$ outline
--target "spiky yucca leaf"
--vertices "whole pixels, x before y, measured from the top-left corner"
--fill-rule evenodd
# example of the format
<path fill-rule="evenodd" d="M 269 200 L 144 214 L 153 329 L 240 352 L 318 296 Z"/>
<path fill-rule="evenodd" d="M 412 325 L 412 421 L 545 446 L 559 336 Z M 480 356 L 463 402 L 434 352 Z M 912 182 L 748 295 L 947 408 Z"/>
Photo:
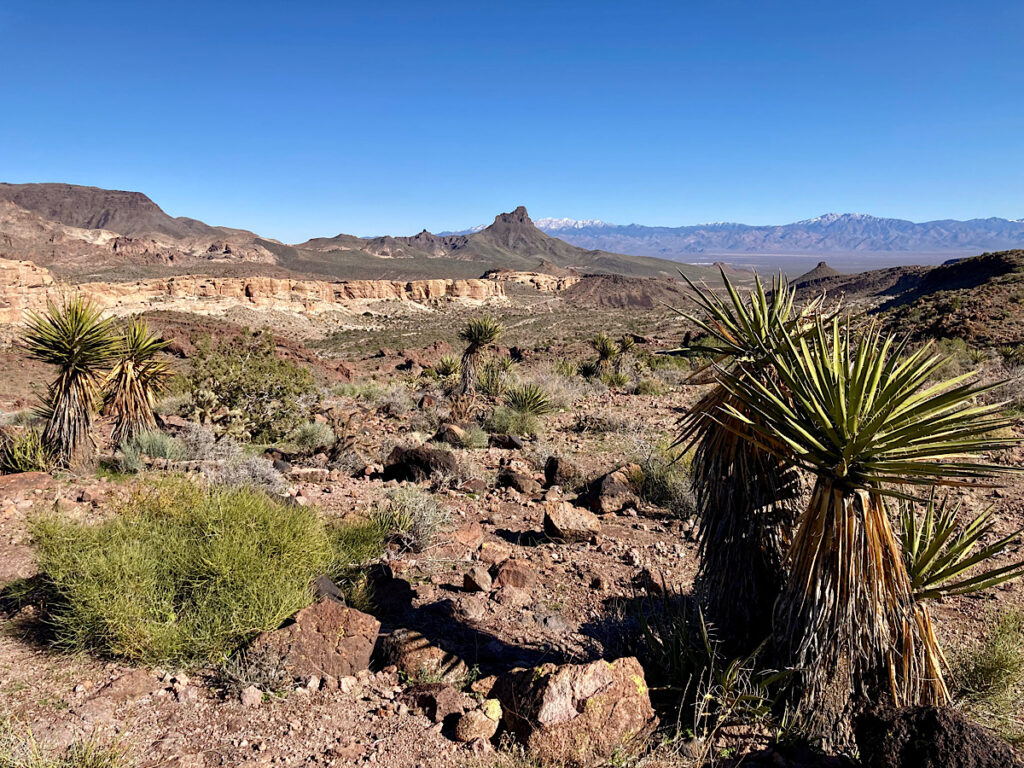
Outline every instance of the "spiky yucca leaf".
<path fill-rule="evenodd" d="M 840 745 L 852 744 L 852 716 L 856 703 L 878 699 L 882 680 L 895 705 L 942 704 L 949 700 L 942 674 L 943 659 L 926 608 L 914 600 L 913 587 L 884 504 L 884 495 L 906 496 L 897 486 L 920 484 L 957 484 L 969 478 L 990 477 L 1004 468 L 974 460 L 973 453 L 1016 443 L 990 435 L 1011 421 L 999 415 L 999 405 L 976 405 L 976 396 L 992 388 L 965 384 L 969 376 L 936 383 L 930 381 L 944 361 L 927 348 L 912 351 L 873 327 L 857 339 L 836 319 L 816 322 L 814 332 L 796 339 L 786 334 L 770 353 L 774 377 L 755 378 L 731 370 L 722 375 L 723 385 L 742 405 L 726 404 L 725 415 L 749 427 L 745 436 L 759 446 L 798 464 L 818 476 L 810 501 L 800 517 L 788 557 L 789 578 L 775 610 L 774 643 L 802 674 L 795 707 L 809 731 Z"/>
<path fill-rule="evenodd" d="M 773 604 L 785 581 L 784 557 L 797 513 L 795 501 L 800 492 L 799 476 L 776 455 L 744 437 L 751 431 L 744 422 L 726 415 L 726 405 L 743 412 L 745 406 L 721 384 L 706 393 L 681 421 L 681 430 L 673 446 L 693 453 L 693 488 L 698 506 L 700 562 L 694 589 L 719 641 L 733 654 L 748 654 L 770 635 Z M 769 376 L 768 351 L 786 333 L 804 333 L 809 325 L 807 318 L 820 310 L 820 298 L 798 312 L 795 308 L 795 290 L 781 278 L 772 284 L 769 293 L 759 279 L 745 299 L 722 272 L 725 297 L 690 284 L 699 313 L 689 319 L 705 331 L 701 353 L 712 355 L 718 365 L 708 369 L 715 375 L 727 369 L 744 379 Z"/>
<path fill-rule="evenodd" d="M 434 366 L 434 371 L 440 378 L 445 378 L 457 375 L 461 369 L 461 363 L 458 357 L 451 355 L 443 355 Z"/>
<path fill-rule="evenodd" d="M 620 353 L 619 345 L 606 333 L 600 332 L 590 340 L 590 344 L 597 355 L 597 365 L 599 369 L 607 369 Z"/>
<path fill-rule="evenodd" d="M 57 367 L 57 376 L 46 388 L 39 411 L 46 420 L 43 439 L 58 465 L 66 466 L 86 447 L 93 416 L 99 403 L 104 372 L 115 351 L 115 343 L 110 320 L 102 317 L 100 309 L 89 301 L 77 294 L 58 304 L 49 300 L 45 313 L 28 313 L 24 342 L 30 357 Z"/>
<path fill-rule="evenodd" d="M 934 492 L 925 505 L 924 515 L 918 520 L 916 503 L 908 499 L 900 499 L 901 540 L 904 558 L 916 599 L 921 600 L 978 592 L 1024 575 L 1024 560 L 967 575 L 976 567 L 1003 553 L 1012 544 L 1020 540 L 1022 530 L 1017 530 L 986 545 L 981 542 L 995 530 L 992 518 L 994 509 L 990 506 L 961 527 L 957 521 L 962 508 L 960 501 L 951 504 L 947 495 L 937 502 Z"/>
<path fill-rule="evenodd" d="M 150 332 L 147 323 L 137 318 L 132 318 L 118 340 L 116 362 L 107 376 L 104 399 L 104 409 L 116 418 L 111 440 L 117 445 L 128 440 L 143 430 L 156 428 L 155 410 L 155 396 L 164 390 L 172 372 L 167 362 L 156 359 L 156 355 L 168 347 L 169 342 Z"/>
<path fill-rule="evenodd" d="M 507 392 L 504 399 L 507 406 L 513 410 L 526 415 L 541 416 L 550 413 L 554 408 L 551 398 L 545 390 L 533 381 L 512 388 Z"/>

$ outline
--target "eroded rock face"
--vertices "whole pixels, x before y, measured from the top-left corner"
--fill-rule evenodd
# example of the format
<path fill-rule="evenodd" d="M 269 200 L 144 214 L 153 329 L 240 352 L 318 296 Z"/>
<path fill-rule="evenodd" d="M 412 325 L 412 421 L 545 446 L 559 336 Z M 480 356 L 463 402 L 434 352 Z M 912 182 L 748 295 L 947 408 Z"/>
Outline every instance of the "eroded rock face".
<path fill-rule="evenodd" d="M 280 657 L 289 673 L 295 677 L 330 676 L 337 678 L 350 676 L 368 667 L 380 628 L 380 622 L 374 617 L 343 605 L 339 602 L 328 597 L 298 612 L 292 622 L 279 629 L 260 634 L 253 642 L 251 647 L 254 651 L 266 653 Z"/>
<path fill-rule="evenodd" d="M 909 707 L 901 709 L 880 709 L 862 716 L 856 727 L 856 739 L 862 762 L 868 768 L 1019 768 L 1024 765 L 1024 760 L 1019 753 L 988 730 L 970 721 L 962 714 L 951 707 Z"/>
<path fill-rule="evenodd" d="M 636 658 L 628 657 L 611 662 L 600 660 L 589 664 L 545 665 L 534 668 L 513 670 L 499 678 L 491 694 L 501 701 L 504 723 L 535 759 L 546 765 L 587 766 L 600 762 L 654 727 L 656 719 L 650 700 L 642 668 Z"/>
<path fill-rule="evenodd" d="M 240 306 L 308 314 L 332 311 L 362 312 L 371 301 L 399 301 L 426 304 L 443 300 L 484 302 L 505 299 L 503 284 L 492 280 L 474 279 L 433 279 L 408 281 L 364 280 L 333 282 L 255 276 L 244 278 L 185 275 L 172 277 L 113 283 L 99 282 L 81 284 L 77 290 L 104 309 L 116 314 L 133 314 L 159 304 L 160 309 L 185 311 L 203 314 L 221 314 Z M 30 262 L 0 259 L 0 322 L 22 323 L 25 310 L 44 310 L 47 299 L 59 299 L 52 273 Z"/>

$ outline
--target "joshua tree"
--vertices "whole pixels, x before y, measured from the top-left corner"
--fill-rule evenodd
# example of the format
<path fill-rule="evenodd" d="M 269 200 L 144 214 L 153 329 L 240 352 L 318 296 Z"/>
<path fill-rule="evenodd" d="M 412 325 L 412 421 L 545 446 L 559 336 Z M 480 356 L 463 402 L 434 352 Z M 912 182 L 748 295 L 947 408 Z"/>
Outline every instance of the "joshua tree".
<path fill-rule="evenodd" d="M 105 369 L 115 353 L 115 342 L 109 319 L 103 319 L 99 309 L 78 294 L 59 304 L 50 301 L 44 314 L 30 313 L 24 339 L 30 357 L 57 367 L 57 377 L 46 388 L 39 411 L 46 420 L 43 439 L 58 466 L 67 466 L 86 449 L 93 416 L 99 403 Z"/>
<path fill-rule="evenodd" d="M 942 674 L 942 657 L 927 614 L 915 600 L 914 588 L 886 510 L 883 497 L 907 495 L 903 489 L 914 486 L 957 483 L 969 478 L 989 477 L 1003 468 L 966 459 L 982 450 L 1000 449 L 1018 441 L 991 436 L 1013 422 L 999 415 L 999 404 L 976 405 L 976 396 L 992 387 L 972 386 L 965 376 L 929 384 L 945 360 L 925 347 L 913 352 L 871 327 L 858 341 L 835 318 L 830 325 L 819 320 L 813 333 L 798 339 L 787 335 L 770 356 L 775 376 L 761 379 L 730 372 L 723 377 L 724 388 L 744 406 L 725 405 L 726 414 L 749 428 L 748 439 L 768 451 L 788 458 L 817 477 L 808 504 L 800 516 L 788 556 L 788 579 L 776 606 L 773 637 L 776 650 L 794 671 L 792 698 L 798 716 L 808 733 L 841 748 L 851 744 L 851 713 L 860 703 L 889 699 L 894 705 L 943 704 L 949 700 Z"/>
<path fill-rule="evenodd" d="M 693 450 L 693 487 L 698 507 L 700 560 L 695 589 L 704 617 L 725 652 L 736 655 L 749 654 L 770 637 L 773 606 L 785 582 L 784 560 L 797 514 L 796 498 L 800 489 L 799 473 L 787 465 L 783 457 L 751 439 L 751 427 L 728 412 L 727 407 L 752 418 L 741 400 L 719 383 L 685 415 L 675 446 Z M 819 311 L 820 301 L 813 302 L 801 312 L 794 311 L 794 290 L 780 280 L 768 296 L 759 280 L 747 300 L 742 298 L 723 273 L 726 297 L 690 285 L 700 312 L 688 318 L 704 332 L 704 344 L 697 348 L 690 346 L 675 352 L 690 354 L 697 352 L 711 356 L 714 363 L 697 372 L 693 380 L 699 383 L 707 382 L 706 373 L 728 372 L 739 382 L 770 377 L 769 348 L 786 333 L 802 333 L 812 326 L 807 317 Z"/>
<path fill-rule="evenodd" d="M 154 411 L 156 395 L 164 389 L 172 372 L 166 362 L 155 359 L 157 353 L 167 348 L 168 342 L 149 332 L 148 326 L 144 321 L 134 318 L 128 324 L 117 343 L 117 358 L 108 376 L 104 402 L 105 411 L 114 414 L 115 424 L 112 434 L 112 442 L 116 445 L 133 436 L 142 430 L 155 428 L 156 422 Z"/>
<path fill-rule="evenodd" d="M 461 381 L 457 394 L 471 394 L 475 389 L 477 364 L 482 351 L 489 346 L 495 343 L 502 333 L 502 325 L 494 319 L 488 316 L 470 320 L 460 333 L 460 338 L 467 343 L 461 359 Z"/>

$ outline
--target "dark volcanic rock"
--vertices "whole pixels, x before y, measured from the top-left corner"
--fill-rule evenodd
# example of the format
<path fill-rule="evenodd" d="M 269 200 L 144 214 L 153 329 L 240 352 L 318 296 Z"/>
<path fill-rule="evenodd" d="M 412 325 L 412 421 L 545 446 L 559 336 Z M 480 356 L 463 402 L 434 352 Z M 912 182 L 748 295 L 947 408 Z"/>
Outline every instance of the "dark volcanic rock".
<path fill-rule="evenodd" d="M 395 447 L 389 456 L 383 472 L 383 480 L 390 480 L 421 482 L 429 479 L 436 472 L 446 474 L 454 474 L 457 469 L 456 459 L 450 452 L 420 445 L 414 448 Z"/>

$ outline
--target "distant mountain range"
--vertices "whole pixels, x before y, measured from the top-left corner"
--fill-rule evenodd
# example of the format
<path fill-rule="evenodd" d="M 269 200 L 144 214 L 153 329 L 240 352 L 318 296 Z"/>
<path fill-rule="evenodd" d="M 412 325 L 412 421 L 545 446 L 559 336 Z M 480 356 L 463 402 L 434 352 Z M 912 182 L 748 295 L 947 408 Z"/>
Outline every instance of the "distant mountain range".
<path fill-rule="evenodd" d="M 815 218 L 782 225 L 752 225 L 724 222 L 676 227 L 613 224 L 597 220 L 579 220 L 560 218 L 537 219 L 536 226 L 547 233 L 580 247 L 678 260 L 690 259 L 695 254 L 754 253 L 758 254 L 867 252 L 970 253 L 1024 247 L 1024 219 L 1012 220 L 997 218 L 976 219 L 965 221 L 941 220 L 918 223 L 905 220 L 852 213 L 829 213 Z"/>
<path fill-rule="evenodd" d="M 711 273 L 706 267 L 692 267 L 642 255 L 628 255 L 574 246 L 535 227 L 524 207 L 496 216 L 492 224 L 471 233 L 435 235 L 425 230 L 416 235 L 366 238 L 343 234 L 290 245 L 249 231 L 208 225 L 195 219 L 170 216 L 143 193 L 64 184 L 0 184 L 0 258 L 27 259 L 73 279 L 121 279 L 174 274 L 317 276 L 341 279 L 401 279 L 478 277 L 491 269 L 569 269 L 581 272 L 674 278 L 680 269 L 697 278 Z"/>

